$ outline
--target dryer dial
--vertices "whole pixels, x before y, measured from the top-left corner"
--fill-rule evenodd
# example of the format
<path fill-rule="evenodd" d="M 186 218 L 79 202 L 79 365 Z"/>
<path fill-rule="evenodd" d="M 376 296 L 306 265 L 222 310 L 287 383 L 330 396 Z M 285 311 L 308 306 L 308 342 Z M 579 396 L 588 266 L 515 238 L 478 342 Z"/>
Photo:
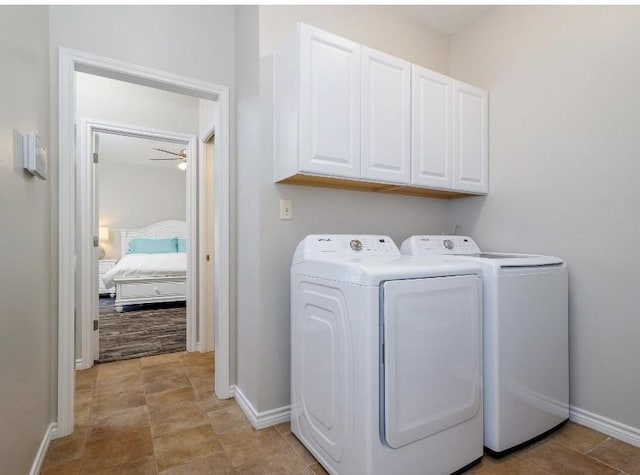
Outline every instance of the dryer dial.
<path fill-rule="evenodd" d="M 356 239 L 355 240 L 351 240 L 349 244 L 352 250 L 357 251 L 362 251 L 363 246 L 361 241 Z"/>

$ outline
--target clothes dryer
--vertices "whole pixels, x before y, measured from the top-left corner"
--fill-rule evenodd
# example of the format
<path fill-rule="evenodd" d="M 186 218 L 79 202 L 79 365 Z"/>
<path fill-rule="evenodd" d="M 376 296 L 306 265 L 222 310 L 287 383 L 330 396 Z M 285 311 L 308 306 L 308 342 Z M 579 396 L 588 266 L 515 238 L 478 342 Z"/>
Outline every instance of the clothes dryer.
<path fill-rule="evenodd" d="M 401 250 L 404 254 L 425 256 L 444 255 L 482 266 L 484 297 L 484 444 L 491 455 L 501 456 L 543 437 L 563 424 L 569 418 L 568 293 L 568 275 L 566 263 L 560 258 L 547 256 L 482 252 L 469 236 L 411 236 L 402 243 Z"/>
<path fill-rule="evenodd" d="M 403 256 L 389 236 L 313 235 L 305 238 L 295 252 L 291 270 L 292 404 L 291 429 L 329 473 L 345 475 L 425 475 L 450 474 L 482 458 L 481 282 L 478 265 L 449 259 Z"/>

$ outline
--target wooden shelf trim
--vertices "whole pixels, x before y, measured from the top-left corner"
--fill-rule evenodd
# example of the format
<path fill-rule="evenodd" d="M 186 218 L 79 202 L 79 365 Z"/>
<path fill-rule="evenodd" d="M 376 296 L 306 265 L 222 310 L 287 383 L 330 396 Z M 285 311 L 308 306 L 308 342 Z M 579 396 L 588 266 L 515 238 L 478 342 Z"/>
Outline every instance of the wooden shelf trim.
<path fill-rule="evenodd" d="M 328 188 L 358 191 L 363 191 L 405 195 L 436 198 L 443 199 L 449 199 L 474 196 L 478 195 L 464 192 L 448 191 L 431 189 L 416 187 L 408 185 L 396 185 L 347 179 L 332 177 L 300 174 L 291 176 L 276 183 Z"/>

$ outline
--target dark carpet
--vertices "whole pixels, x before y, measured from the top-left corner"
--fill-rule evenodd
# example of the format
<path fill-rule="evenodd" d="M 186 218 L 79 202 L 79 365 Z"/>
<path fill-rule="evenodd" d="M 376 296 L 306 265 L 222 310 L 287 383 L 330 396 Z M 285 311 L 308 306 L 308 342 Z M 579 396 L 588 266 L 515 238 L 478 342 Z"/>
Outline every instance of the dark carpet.
<path fill-rule="evenodd" d="M 115 308 L 115 299 L 108 297 L 100 297 L 99 322 L 99 358 L 97 363 L 103 363 L 168 353 L 186 351 L 186 302 L 174 302 L 125 306 L 122 313 L 117 312 Z"/>

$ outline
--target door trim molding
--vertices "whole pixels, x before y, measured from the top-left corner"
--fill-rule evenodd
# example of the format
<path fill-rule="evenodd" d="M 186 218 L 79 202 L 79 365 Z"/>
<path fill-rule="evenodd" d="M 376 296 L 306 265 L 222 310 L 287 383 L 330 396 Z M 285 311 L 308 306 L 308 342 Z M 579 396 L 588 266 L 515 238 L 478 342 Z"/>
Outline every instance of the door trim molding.
<path fill-rule="evenodd" d="M 200 250 L 200 259 L 198 265 L 199 280 L 198 283 L 198 312 L 199 326 L 198 351 L 203 352 L 215 351 L 213 331 L 214 329 L 214 318 L 207 313 L 207 299 L 208 297 L 206 287 L 208 282 L 205 277 L 207 272 L 206 268 L 207 264 L 206 257 L 206 244 Z M 199 201 L 198 213 L 200 226 L 198 238 L 200 243 L 205 243 L 206 229 L 213 217 L 205 215 L 208 208 L 207 198 L 205 189 L 208 184 L 206 173 L 208 169 L 206 152 L 208 144 L 211 142 L 215 135 L 215 124 L 210 124 L 211 126 L 203 135 L 202 130 L 198 145 L 199 155 L 198 189 Z M 214 167 L 215 165 L 215 148 L 214 150 Z M 210 144 L 215 147 L 215 143 Z"/>
<path fill-rule="evenodd" d="M 230 362 L 229 314 L 230 302 L 230 196 L 230 96 L 228 87 L 214 84 L 166 72 L 65 48 L 60 48 L 58 62 L 58 126 L 58 324 L 58 335 L 57 436 L 62 437 L 73 433 L 74 406 L 75 332 L 74 326 L 75 298 L 75 171 L 74 117 L 75 113 L 75 81 L 74 72 L 78 71 L 205 99 L 218 101 L 215 153 L 218 158 L 215 163 L 215 236 L 214 271 L 216 276 L 214 292 L 215 306 L 215 392 L 218 398 L 224 399 L 229 398 Z"/>

